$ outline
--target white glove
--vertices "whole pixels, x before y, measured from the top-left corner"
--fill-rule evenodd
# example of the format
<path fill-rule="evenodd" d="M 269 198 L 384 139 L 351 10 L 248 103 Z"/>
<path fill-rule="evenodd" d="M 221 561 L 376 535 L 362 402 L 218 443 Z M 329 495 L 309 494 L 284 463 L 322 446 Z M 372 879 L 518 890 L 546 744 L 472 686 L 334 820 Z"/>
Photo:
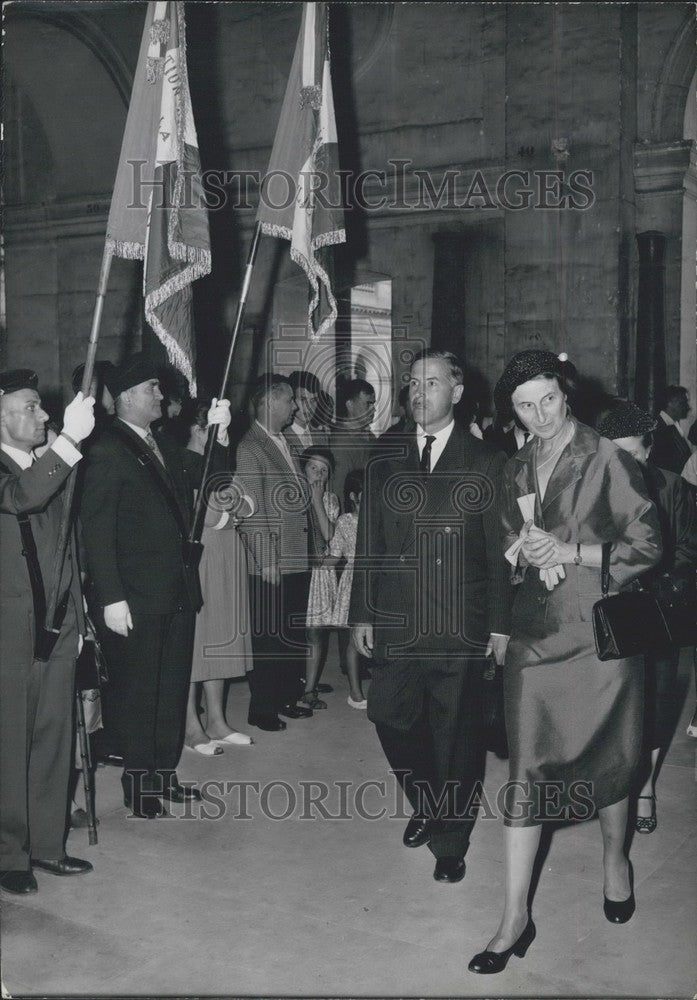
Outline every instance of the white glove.
<path fill-rule="evenodd" d="M 219 443 L 223 445 L 227 445 L 229 439 L 227 430 L 231 421 L 230 404 L 229 400 L 223 399 L 219 401 L 214 397 L 207 416 L 207 427 L 217 425 L 217 438 Z"/>
<path fill-rule="evenodd" d="M 88 437 L 91 433 L 95 426 L 94 407 L 95 401 L 93 396 L 84 397 L 80 390 L 73 400 L 69 403 L 64 412 L 63 421 L 63 429 L 68 436 L 77 443 Z"/>
<path fill-rule="evenodd" d="M 128 604 L 125 600 L 104 606 L 104 618 L 106 626 L 112 631 L 127 638 L 129 630 L 133 628 L 133 623 Z"/>

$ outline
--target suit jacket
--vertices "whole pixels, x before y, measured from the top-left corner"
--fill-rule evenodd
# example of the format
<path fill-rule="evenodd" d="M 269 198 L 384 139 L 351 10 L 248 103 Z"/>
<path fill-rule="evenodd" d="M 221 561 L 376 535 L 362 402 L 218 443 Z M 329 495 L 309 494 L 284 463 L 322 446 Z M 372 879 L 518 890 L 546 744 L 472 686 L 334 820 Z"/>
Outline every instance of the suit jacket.
<path fill-rule="evenodd" d="M 192 609 L 185 582 L 182 539 L 179 525 L 151 475 L 123 441 L 122 434 L 131 439 L 144 456 L 152 456 L 150 449 L 136 433 L 119 419 L 91 445 L 86 464 L 80 512 L 88 569 L 98 605 L 103 606 L 126 600 L 131 611 L 148 614 L 165 614 Z M 182 449 L 163 434 L 157 441 L 167 470 L 154 458 L 154 466 L 165 487 L 178 506 L 186 530 L 190 526 L 192 495 L 184 470 Z M 214 453 L 214 467 L 219 468 L 226 464 L 227 449 L 217 444 Z"/>
<path fill-rule="evenodd" d="M 368 463 L 360 514 L 349 618 L 350 624 L 373 623 L 375 631 L 375 649 L 378 659 L 431 652 L 480 653 L 491 632 L 508 634 L 512 593 L 500 539 L 500 485 L 505 456 L 474 437 L 456 423 L 434 470 L 428 476 L 420 472 L 415 433 L 381 442 Z"/>
<path fill-rule="evenodd" d="M 364 470 L 371 454 L 378 440 L 368 429 L 360 431 L 338 424 L 330 434 L 329 445 L 335 459 L 335 468 L 333 478 L 333 489 L 344 509 L 344 487 L 347 473 L 355 469 Z"/>
<path fill-rule="evenodd" d="M 283 432 L 290 449 L 292 456 L 297 462 L 306 448 L 299 436 L 289 427 Z M 324 431 L 316 429 L 311 429 L 310 434 L 313 446 L 329 447 L 329 435 Z"/>
<path fill-rule="evenodd" d="M 647 494 L 640 467 L 633 457 L 585 425 L 573 420 L 576 433 L 563 451 L 550 479 L 542 503 L 536 490 L 535 459 L 535 441 L 530 441 L 509 460 L 504 470 L 503 543 L 505 549 L 517 540 L 524 520 L 516 500 L 527 494 L 536 493 L 535 525 L 553 533 L 563 542 L 591 544 L 613 541 L 611 560 L 611 591 L 629 583 L 659 561 L 662 548 L 656 509 Z M 588 621 L 590 642 L 592 642 L 592 606 L 601 596 L 600 569 L 582 565 L 565 565 L 565 578 L 548 592 L 536 568 L 519 564 L 513 571 L 513 582 L 519 585 L 513 607 L 513 631 L 541 637 L 560 630 L 566 622 Z"/>
<path fill-rule="evenodd" d="M 657 582 L 663 574 L 668 574 L 672 582 L 684 581 L 694 586 L 697 564 L 697 511 L 689 485 L 678 475 L 651 465 L 641 466 L 649 496 L 656 504 L 663 546 L 663 554 L 660 561 L 642 578 L 642 584 Z"/>
<path fill-rule="evenodd" d="M 282 453 L 263 429 L 255 421 L 238 444 L 236 462 L 236 476 L 255 503 L 255 512 L 238 526 L 247 549 L 249 572 L 259 576 L 262 568 L 278 567 L 281 573 L 305 572 L 308 568 L 309 496 L 306 481 L 297 463 L 293 474 Z"/>
<path fill-rule="evenodd" d="M 484 439 L 494 447 L 505 452 L 508 457 L 512 457 L 518 450 L 518 445 L 513 428 L 505 432 L 501 427 L 493 425 L 483 430 Z"/>
<path fill-rule="evenodd" d="M 666 424 L 660 414 L 657 419 L 657 426 L 654 432 L 654 441 L 650 456 L 650 462 L 654 465 L 680 475 L 692 452 L 690 445 L 675 426 Z"/>
<path fill-rule="evenodd" d="M 3 633 L 20 615 L 33 614 L 33 598 L 20 530 L 16 515 L 26 513 L 29 517 L 43 579 L 47 601 L 51 590 L 53 566 L 63 508 L 63 487 L 72 469 L 53 449 L 49 448 L 29 469 L 22 470 L 5 451 L 0 450 L 0 460 L 10 473 L 0 472 L 0 601 L 3 611 Z M 71 534 L 60 584 L 59 598 L 70 588 L 80 633 L 85 632 L 79 569 L 74 533 Z"/>

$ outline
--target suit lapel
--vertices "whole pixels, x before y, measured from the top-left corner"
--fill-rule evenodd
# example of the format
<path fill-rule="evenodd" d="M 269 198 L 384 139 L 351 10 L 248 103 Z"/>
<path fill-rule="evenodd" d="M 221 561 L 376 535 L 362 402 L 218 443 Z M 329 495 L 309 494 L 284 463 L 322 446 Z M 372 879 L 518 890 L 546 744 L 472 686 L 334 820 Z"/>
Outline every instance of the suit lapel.
<path fill-rule="evenodd" d="M 594 444 L 583 431 L 580 425 L 575 421 L 575 431 L 573 437 L 559 459 L 549 480 L 542 505 L 543 514 L 558 497 L 582 478 L 583 472 L 583 467 L 587 455 L 597 450 Z"/>
<path fill-rule="evenodd" d="M 158 446 L 165 462 L 164 467 L 147 443 L 126 424 L 119 419 L 114 425 L 115 431 L 129 437 L 138 447 L 145 461 L 149 462 L 165 489 L 171 494 L 182 513 L 183 518 L 187 519 L 188 513 L 182 506 L 182 501 L 167 464 L 168 458 L 166 444 L 164 450 L 160 443 Z"/>

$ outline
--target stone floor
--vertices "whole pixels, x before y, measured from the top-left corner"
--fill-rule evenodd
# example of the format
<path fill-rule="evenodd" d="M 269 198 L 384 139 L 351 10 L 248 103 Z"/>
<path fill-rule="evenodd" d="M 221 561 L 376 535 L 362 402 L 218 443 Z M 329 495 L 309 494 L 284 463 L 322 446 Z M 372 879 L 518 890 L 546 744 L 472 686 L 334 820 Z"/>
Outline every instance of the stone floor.
<path fill-rule="evenodd" d="M 186 751 L 178 774 L 207 785 L 207 803 L 192 816 L 175 806 L 175 818 L 151 822 L 129 819 L 120 801 L 119 771 L 110 767 L 98 770 L 99 845 L 89 847 L 85 830 L 71 832 L 67 850 L 94 863 L 95 872 L 83 878 L 59 879 L 38 871 L 39 893 L 26 899 L 2 895 L 2 977 L 9 995 L 364 996 L 688 997 L 697 992 L 697 853 L 695 787 L 697 741 L 684 735 L 695 698 L 690 656 L 683 655 L 679 696 L 683 711 L 659 782 L 659 826 L 653 836 L 635 837 L 632 852 L 636 878 L 637 914 L 626 926 L 609 925 L 602 914 L 600 837 L 597 821 L 558 830 L 552 838 L 533 906 L 539 934 L 524 960 L 513 958 L 504 974 L 485 980 L 467 972 L 468 959 L 485 944 L 497 924 L 502 891 L 501 828 L 499 819 L 479 819 L 468 856 L 466 880 L 454 886 L 434 882 L 429 849 L 402 848 L 403 808 L 366 713 L 350 709 L 333 649 L 325 678 L 335 685 L 328 708 L 276 735 L 254 730 L 255 746 L 226 750 L 223 756 L 208 760 Z M 230 724 L 245 729 L 248 690 L 245 683 L 231 687 Z M 489 754 L 486 787 L 492 794 L 507 775 L 506 763 Z M 328 783 L 326 799 L 313 804 Z"/>

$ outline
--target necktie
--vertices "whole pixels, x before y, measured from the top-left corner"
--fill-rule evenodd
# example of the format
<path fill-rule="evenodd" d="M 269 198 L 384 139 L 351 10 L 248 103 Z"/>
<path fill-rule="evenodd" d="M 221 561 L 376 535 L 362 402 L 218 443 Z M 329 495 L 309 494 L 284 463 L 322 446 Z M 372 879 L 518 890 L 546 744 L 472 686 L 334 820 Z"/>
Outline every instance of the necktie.
<path fill-rule="evenodd" d="M 166 466 L 162 454 L 153 435 L 149 429 L 145 437 L 145 441 L 153 452 L 164 469 Z"/>
<path fill-rule="evenodd" d="M 420 470 L 423 472 L 430 473 L 430 468 L 431 452 L 432 444 L 435 439 L 435 435 L 425 435 L 425 443 L 420 460 Z"/>

